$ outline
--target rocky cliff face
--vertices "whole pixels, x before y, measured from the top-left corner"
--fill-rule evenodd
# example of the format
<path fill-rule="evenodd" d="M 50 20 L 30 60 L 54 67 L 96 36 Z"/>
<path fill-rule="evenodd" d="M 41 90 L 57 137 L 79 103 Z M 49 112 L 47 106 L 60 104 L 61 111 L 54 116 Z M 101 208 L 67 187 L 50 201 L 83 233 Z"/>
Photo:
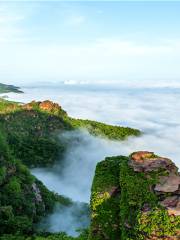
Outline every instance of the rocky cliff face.
<path fill-rule="evenodd" d="M 22 107 L 22 108 L 27 110 L 31 110 L 35 109 L 36 110 L 38 109 L 52 114 L 61 115 L 61 116 L 63 115 L 67 115 L 67 113 L 63 110 L 59 104 L 55 103 L 51 102 L 53 101 L 46 100 L 41 102 L 39 101 L 40 102 L 34 101 L 30 102 L 32 103 L 24 104 Z"/>
<path fill-rule="evenodd" d="M 128 157 L 118 156 L 120 157 L 107 158 L 97 165 L 96 171 L 92 187 L 91 203 L 92 219 L 89 240 L 102 240 L 106 239 L 113 240 L 123 239 L 121 240 L 148 239 L 180 239 L 180 175 L 177 168 L 171 160 L 167 158 L 157 156 L 152 152 L 143 151 L 139 152 L 135 152 Z"/>

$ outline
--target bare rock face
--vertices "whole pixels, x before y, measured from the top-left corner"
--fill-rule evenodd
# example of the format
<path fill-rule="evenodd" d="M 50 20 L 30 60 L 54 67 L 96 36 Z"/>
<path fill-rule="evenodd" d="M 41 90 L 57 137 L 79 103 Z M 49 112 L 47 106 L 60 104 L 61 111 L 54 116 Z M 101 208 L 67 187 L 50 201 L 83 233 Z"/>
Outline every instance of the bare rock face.
<path fill-rule="evenodd" d="M 29 103 L 22 106 L 23 109 L 28 110 L 32 110 L 38 108 L 43 111 L 46 111 L 50 113 L 57 113 L 62 112 L 60 113 L 66 114 L 66 112 L 62 109 L 60 105 L 51 101 L 47 100 L 41 102 L 40 101 L 36 102 L 37 101 L 33 101 Z"/>
<path fill-rule="evenodd" d="M 45 101 L 44 101 L 39 104 L 39 108 L 46 111 L 47 109 L 47 111 L 58 110 L 62 108 L 56 103 L 54 103 L 48 100 L 47 100 Z"/>
<path fill-rule="evenodd" d="M 157 183 L 154 189 L 155 191 L 168 193 L 169 191 L 169 193 L 173 192 L 178 191 L 180 183 L 180 177 L 178 175 L 172 174 L 173 175 L 165 176 L 160 176 L 159 181 L 158 185 Z"/>
<path fill-rule="evenodd" d="M 141 152 L 136 152 L 132 154 L 131 153 L 130 159 L 130 163 L 129 163 L 133 168 L 135 172 L 149 172 L 154 171 L 160 169 L 164 169 L 172 173 L 177 173 L 177 168 L 173 162 L 170 159 L 157 156 L 152 152 L 144 151 L 139 151 Z"/>
<path fill-rule="evenodd" d="M 159 196 L 163 199 L 159 202 L 161 206 L 162 206 L 167 210 L 169 215 L 180 216 L 180 175 L 177 168 L 173 162 L 170 159 L 157 156 L 152 152 L 144 151 L 139 151 L 141 152 L 136 152 L 132 154 L 131 153 L 129 164 L 134 170 L 136 172 L 143 172 L 147 175 L 153 171 L 157 171 L 155 172 L 161 171 L 162 175 L 160 174 L 158 183 L 156 184 L 152 190 L 153 191 Z M 144 209 L 145 213 L 146 209 Z"/>
<path fill-rule="evenodd" d="M 36 202 L 42 202 L 43 201 L 42 198 L 40 190 L 37 185 L 38 184 L 34 183 L 32 185 L 32 189 L 35 195 Z"/>
<path fill-rule="evenodd" d="M 168 197 L 164 199 L 164 200 L 159 203 L 168 210 L 169 215 L 171 215 L 180 216 L 180 196 L 176 195 L 170 197 Z"/>

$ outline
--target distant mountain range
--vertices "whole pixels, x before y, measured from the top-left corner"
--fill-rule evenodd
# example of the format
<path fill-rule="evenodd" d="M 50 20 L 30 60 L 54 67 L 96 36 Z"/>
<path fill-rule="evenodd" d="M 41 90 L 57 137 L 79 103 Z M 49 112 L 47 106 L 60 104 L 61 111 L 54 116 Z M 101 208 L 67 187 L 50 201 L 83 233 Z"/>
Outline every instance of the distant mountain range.
<path fill-rule="evenodd" d="M 12 85 L 8 85 L 0 83 L 0 93 L 6 93 L 11 92 L 20 93 L 24 93 L 19 89 L 21 88 Z"/>

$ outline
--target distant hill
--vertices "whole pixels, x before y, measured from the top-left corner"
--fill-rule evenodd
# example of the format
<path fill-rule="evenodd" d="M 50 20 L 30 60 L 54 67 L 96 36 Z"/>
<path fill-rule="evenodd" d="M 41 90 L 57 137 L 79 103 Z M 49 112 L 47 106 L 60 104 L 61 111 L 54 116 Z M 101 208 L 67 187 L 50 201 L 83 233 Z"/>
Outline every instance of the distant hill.
<path fill-rule="evenodd" d="M 24 93 L 19 89 L 21 88 L 12 85 L 8 85 L 0 83 L 0 94 L 3 93 L 13 92 L 18 93 Z"/>
<path fill-rule="evenodd" d="M 109 125 L 94 121 L 71 118 L 59 105 L 48 100 L 41 102 L 33 101 L 27 104 L 21 104 L 5 100 L 0 98 L 0 240 L 66 240 L 73 240 L 73 237 L 69 237 L 63 233 L 51 234 L 42 231 L 42 236 L 34 236 L 39 234 L 35 226 L 43 217 L 52 212 L 56 204 L 61 204 L 61 206 L 70 206 L 74 203 L 64 196 L 55 194 L 47 189 L 39 180 L 32 176 L 28 168 L 35 167 L 48 167 L 53 166 L 57 159 L 62 159 L 68 143 L 59 137 L 59 133 L 65 131 L 70 131 L 82 128 L 86 129 L 91 135 L 104 137 L 104 138 L 116 140 L 124 140 L 130 136 L 138 136 L 142 133 L 139 130 L 125 127 Z M 83 232 L 76 240 L 88 240 L 87 232 Z M 88 208 L 86 206 L 85 214 L 89 216 Z M 58 221 L 68 221 L 62 218 Z M 82 211 L 79 215 L 82 216 Z"/>

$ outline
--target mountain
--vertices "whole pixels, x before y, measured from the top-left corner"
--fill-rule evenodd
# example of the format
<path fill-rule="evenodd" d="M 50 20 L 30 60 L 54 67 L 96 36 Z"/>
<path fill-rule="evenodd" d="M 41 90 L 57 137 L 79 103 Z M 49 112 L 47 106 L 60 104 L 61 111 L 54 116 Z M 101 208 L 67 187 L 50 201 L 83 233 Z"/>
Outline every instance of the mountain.
<path fill-rule="evenodd" d="M 77 129 L 84 128 L 92 135 L 115 140 L 124 140 L 130 136 L 138 136 L 142 134 L 139 130 L 130 128 L 110 125 L 94 121 L 71 118 L 59 105 L 48 100 L 41 102 L 34 101 L 27 104 L 21 104 L 1 99 L 0 102 L 0 240 L 116 240 L 151 240 L 162 239 L 177 240 L 180 234 L 180 177 L 177 168 L 170 159 L 158 156 L 151 152 L 136 152 L 127 157 L 125 156 L 108 157 L 103 161 L 98 163 L 96 169 L 92 187 L 90 207 L 91 211 L 91 223 L 89 229 L 85 230 L 76 238 L 68 236 L 66 233 L 59 233 L 55 234 L 46 232 L 40 232 L 36 230 L 36 225 L 42 218 L 52 211 L 55 205 L 60 203 L 62 207 L 71 207 L 73 203 L 70 199 L 50 191 L 35 177 L 30 172 L 29 168 L 34 167 L 40 167 L 53 166 L 57 159 L 62 157 L 69 143 L 60 138 L 60 133 Z M 59 219 L 59 221 L 66 221 L 66 219 Z"/>
<path fill-rule="evenodd" d="M 28 104 L 21 104 L 1 99 L 0 102 L 0 227 L 0 239 L 15 239 L 21 239 L 28 235 L 32 235 L 36 233 L 35 224 L 44 216 L 53 210 L 56 203 L 61 203 L 62 206 L 71 206 L 72 201 L 63 196 L 60 196 L 50 191 L 37 179 L 29 172 L 29 167 L 42 166 L 50 166 L 62 155 L 68 143 L 63 142 L 59 137 L 59 133 L 65 131 L 71 131 L 80 128 L 84 128 L 93 135 L 105 137 L 111 139 L 116 139 L 123 140 L 127 137 L 132 135 L 137 136 L 141 134 L 139 130 L 117 126 L 113 126 L 93 121 L 70 118 L 65 111 L 59 105 L 48 100 L 41 102 L 34 101 Z M 65 239 L 66 235 L 58 234 L 58 239 Z M 88 236 L 85 232 L 83 236 Z M 56 238 L 56 234 L 52 236 Z"/>
<path fill-rule="evenodd" d="M 0 94 L 3 93 L 13 92 L 18 93 L 24 93 L 19 89 L 21 88 L 12 85 L 8 85 L 0 83 Z"/>

